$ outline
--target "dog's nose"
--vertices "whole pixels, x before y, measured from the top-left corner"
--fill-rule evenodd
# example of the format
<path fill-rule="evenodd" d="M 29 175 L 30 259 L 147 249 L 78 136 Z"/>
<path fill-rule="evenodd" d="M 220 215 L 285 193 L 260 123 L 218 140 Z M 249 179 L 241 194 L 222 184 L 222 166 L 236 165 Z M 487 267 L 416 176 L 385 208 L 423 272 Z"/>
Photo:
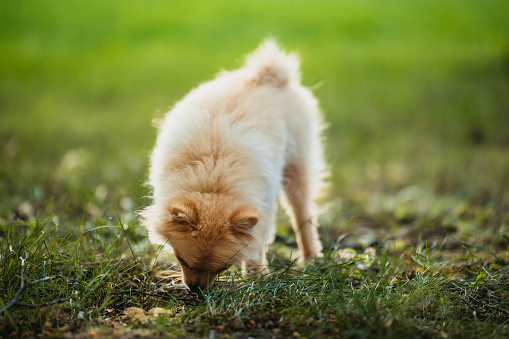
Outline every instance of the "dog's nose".
<path fill-rule="evenodd" d="M 187 286 L 191 292 L 198 294 L 201 294 L 202 292 L 202 288 L 197 284 L 188 284 Z"/>

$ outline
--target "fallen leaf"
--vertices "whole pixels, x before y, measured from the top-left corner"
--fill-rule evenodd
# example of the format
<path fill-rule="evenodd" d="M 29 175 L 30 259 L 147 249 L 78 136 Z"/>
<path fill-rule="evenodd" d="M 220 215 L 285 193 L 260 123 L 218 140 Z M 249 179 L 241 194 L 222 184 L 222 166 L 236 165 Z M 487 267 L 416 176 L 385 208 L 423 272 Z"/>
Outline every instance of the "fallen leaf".
<path fill-rule="evenodd" d="M 347 261 L 352 260 L 357 256 L 357 252 L 353 249 L 349 248 L 344 248 L 346 249 L 342 249 L 338 250 L 337 254 L 339 258 Z"/>
<path fill-rule="evenodd" d="M 160 307 L 156 307 L 149 310 L 148 313 L 150 316 L 157 317 L 162 314 L 167 314 L 169 313 L 168 310 L 165 309 Z"/>
<path fill-rule="evenodd" d="M 136 307 L 129 307 L 124 310 L 124 313 L 127 318 L 133 318 L 131 319 L 142 321 L 147 319 L 145 318 L 147 318 L 143 309 Z"/>
<path fill-rule="evenodd" d="M 394 322 L 394 317 L 389 317 L 384 320 L 384 327 L 386 328 L 390 328 Z"/>

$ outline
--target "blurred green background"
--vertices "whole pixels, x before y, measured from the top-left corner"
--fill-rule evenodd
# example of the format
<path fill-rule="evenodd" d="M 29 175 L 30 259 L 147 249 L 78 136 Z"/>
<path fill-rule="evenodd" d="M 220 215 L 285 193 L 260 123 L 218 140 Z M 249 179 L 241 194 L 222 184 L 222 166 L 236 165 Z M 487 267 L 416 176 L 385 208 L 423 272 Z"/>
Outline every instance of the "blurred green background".
<path fill-rule="evenodd" d="M 474 235 L 480 226 L 500 226 L 507 222 L 509 204 L 509 1 L 494 1 L 100 1 L 0 1 L 0 188 L 2 197 L 1 218 L 6 221 L 27 201 L 39 212 L 50 199 L 54 198 L 50 212 L 71 224 L 91 200 L 101 216 L 113 215 L 115 205 L 129 212 L 149 203 L 146 182 L 148 156 L 156 138 L 152 120 L 162 116 L 173 104 L 199 83 L 209 80 L 220 70 L 241 66 L 245 54 L 251 52 L 266 37 L 275 37 L 288 51 L 297 51 L 301 58 L 304 85 L 314 88 L 329 126 L 326 134 L 327 156 L 331 169 L 330 211 L 323 222 L 337 229 L 392 225 L 393 220 L 405 222 L 440 217 L 440 226 L 448 226 L 443 216 L 456 219 L 468 212 L 476 214 L 468 220 L 480 220 L 470 232 Z"/>

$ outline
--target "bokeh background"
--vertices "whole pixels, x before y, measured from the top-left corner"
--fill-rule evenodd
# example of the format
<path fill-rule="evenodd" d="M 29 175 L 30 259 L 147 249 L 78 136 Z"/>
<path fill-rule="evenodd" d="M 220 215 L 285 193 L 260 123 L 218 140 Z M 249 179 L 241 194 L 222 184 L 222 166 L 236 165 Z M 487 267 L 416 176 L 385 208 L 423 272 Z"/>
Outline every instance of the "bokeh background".
<path fill-rule="evenodd" d="M 450 235 L 472 242 L 486 240 L 503 242 L 509 216 L 509 5 L 508 1 L 248 1 L 0 1 L 0 180 L 2 225 L 16 218 L 52 214 L 54 223 L 73 229 L 117 222 L 115 207 L 126 222 L 136 225 L 135 210 L 149 203 L 146 181 L 148 157 L 157 133 L 152 123 L 197 84 L 211 79 L 220 69 L 234 69 L 242 64 L 244 55 L 252 51 L 264 38 L 275 37 L 288 51 L 296 51 L 302 59 L 303 83 L 314 90 L 330 128 L 326 132 L 327 157 L 331 170 L 331 189 L 326 199 L 331 209 L 322 219 L 325 241 L 333 244 L 344 231 L 365 244 L 390 236 L 403 244 L 418 233 L 430 239 Z M 289 223 L 280 216 L 280 227 Z"/>

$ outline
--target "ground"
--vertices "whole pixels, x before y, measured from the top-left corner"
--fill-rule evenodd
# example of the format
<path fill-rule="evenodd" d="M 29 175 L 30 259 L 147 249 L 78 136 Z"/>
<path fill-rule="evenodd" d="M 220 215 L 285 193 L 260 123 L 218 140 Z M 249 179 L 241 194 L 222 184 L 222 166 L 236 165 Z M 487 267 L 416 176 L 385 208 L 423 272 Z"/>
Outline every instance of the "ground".
<path fill-rule="evenodd" d="M 416 1 L 270 2 L 191 1 L 174 3 L 109 1 L 40 1 L 0 2 L 0 309 L 0 337 L 202 337 L 215 338 L 278 337 L 397 337 L 468 338 L 509 336 L 509 128 L 509 26 L 507 1 Z M 150 203 L 146 182 L 148 157 L 157 133 L 152 123 L 196 85 L 212 78 L 220 69 L 232 69 L 242 64 L 242 57 L 268 36 L 276 37 L 286 49 L 297 51 L 302 61 L 302 81 L 317 95 L 328 126 L 324 140 L 331 172 L 330 189 L 322 200 L 328 209 L 319 221 L 325 256 L 298 264 L 294 239 L 284 213 L 278 214 L 278 237 L 268 252 L 269 266 L 260 278 L 247 277 L 231 269 L 200 299 L 185 292 L 175 259 L 163 249 L 150 246 L 135 212 Z"/>

